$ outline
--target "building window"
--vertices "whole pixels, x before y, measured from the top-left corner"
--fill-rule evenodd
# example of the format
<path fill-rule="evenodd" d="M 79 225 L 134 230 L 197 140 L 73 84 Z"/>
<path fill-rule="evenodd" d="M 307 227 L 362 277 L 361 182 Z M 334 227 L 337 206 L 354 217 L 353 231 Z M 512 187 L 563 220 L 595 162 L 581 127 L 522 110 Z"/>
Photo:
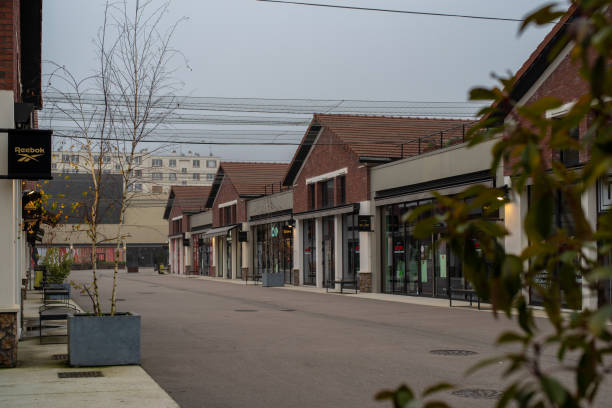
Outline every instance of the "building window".
<path fill-rule="evenodd" d="M 152 193 L 156 194 L 160 194 L 163 193 L 163 189 L 162 186 L 152 186 Z"/>
<path fill-rule="evenodd" d="M 216 160 L 207 160 L 206 163 L 207 168 L 216 168 L 217 164 L 216 165 Z"/>
<path fill-rule="evenodd" d="M 346 176 L 343 175 L 338 178 L 338 187 L 339 191 L 338 195 L 339 203 L 337 204 L 345 204 L 346 202 Z"/>
<path fill-rule="evenodd" d="M 163 178 L 163 174 L 161 173 L 159 173 L 155 172 L 157 173 L 152 173 L 152 180 L 162 180 Z"/>
<path fill-rule="evenodd" d="M 315 209 L 315 185 L 316 184 L 312 183 L 307 185 L 308 189 L 307 191 L 308 197 L 307 196 L 308 203 L 308 209 L 313 210 L 311 209 Z"/>
<path fill-rule="evenodd" d="M 193 173 L 192 175 L 192 179 L 195 180 L 200 180 L 200 174 L 198 173 Z"/>
<path fill-rule="evenodd" d="M 214 176 L 216 176 L 212 173 L 208 173 L 206 176 L 207 176 L 207 180 L 214 180 Z"/>
<path fill-rule="evenodd" d="M 182 168 L 181 171 L 182 174 L 187 173 L 187 168 Z"/>
<path fill-rule="evenodd" d="M 70 159 L 71 163 L 79 163 L 79 156 L 77 155 L 71 155 Z"/>
<path fill-rule="evenodd" d="M 142 162 L 142 157 L 140 156 L 135 156 L 134 159 L 134 164 L 136 165 L 140 165 Z"/>
<path fill-rule="evenodd" d="M 110 156 L 106 155 L 104 156 L 103 157 L 103 163 L 106 163 L 107 164 L 111 162 L 111 160 Z"/>
<path fill-rule="evenodd" d="M 176 167 L 176 160 L 174 159 L 170 159 L 169 162 L 169 167 Z"/>
<path fill-rule="evenodd" d="M 163 166 L 163 162 L 162 159 L 152 159 L 152 167 L 161 167 Z"/>
<path fill-rule="evenodd" d="M 119 164 L 115 164 L 115 169 L 116 171 L 120 171 L 121 169 L 121 165 Z"/>
<path fill-rule="evenodd" d="M 181 184 L 183 185 L 187 185 L 187 181 L 186 180 L 182 180 Z"/>
<path fill-rule="evenodd" d="M 322 196 L 321 202 L 322 208 L 334 207 L 334 179 L 330 179 L 320 183 Z"/>
<path fill-rule="evenodd" d="M 200 160 L 193 160 L 192 163 L 192 167 L 197 168 L 201 167 L 200 166 Z"/>
<path fill-rule="evenodd" d="M 142 170 L 134 170 L 134 176 L 138 178 L 142 177 Z"/>
<path fill-rule="evenodd" d="M 566 166 L 574 166 L 579 164 L 579 151 L 574 149 L 564 149 L 559 151 L 559 158 L 561 162 Z M 576 141 L 579 141 L 579 128 L 577 127 L 570 130 L 569 134 L 570 138 Z"/>
<path fill-rule="evenodd" d="M 65 163 L 71 162 L 70 161 L 70 155 L 64 154 L 62 154 L 62 159 L 61 161 Z"/>
<path fill-rule="evenodd" d="M 52 169 L 57 169 L 57 163 L 52 163 Z"/>
<path fill-rule="evenodd" d="M 139 183 L 138 183 L 134 185 L 134 188 L 136 192 L 141 192 L 143 189 L 143 185 Z"/>
<path fill-rule="evenodd" d="M 171 180 L 175 180 L 177 179 L 177 175 L 175 173 L 172 173 L 168 174 L 168 179 Z"/>

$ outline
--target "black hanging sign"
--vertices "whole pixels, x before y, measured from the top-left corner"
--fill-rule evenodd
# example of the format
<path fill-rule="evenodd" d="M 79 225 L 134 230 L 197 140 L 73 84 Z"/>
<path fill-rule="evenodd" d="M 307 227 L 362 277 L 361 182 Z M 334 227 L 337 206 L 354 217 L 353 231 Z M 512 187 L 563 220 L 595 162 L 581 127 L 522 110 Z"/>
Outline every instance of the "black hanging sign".
<path fill-rule="evenodd" d="M 370 232 L 372 231 L 371 226 L 371 216 L 367 215 L 358 215 L 358 225 L 357 230 L 363 232 Z"/>
<path fill-rule="evenodd" d="M 52 130 L 28 129 L 11 129 L 7 130 L 1 129 L 0 131 L 8 132 L 8 175 L 3 178 L 16 179 L 51 179 L 52 144 L 51 142 Z"/>
<path fill-rule="evenodd" d="M 238 242 L 248 242 L 248 238 L 247 231 L 238 231 Z"/>

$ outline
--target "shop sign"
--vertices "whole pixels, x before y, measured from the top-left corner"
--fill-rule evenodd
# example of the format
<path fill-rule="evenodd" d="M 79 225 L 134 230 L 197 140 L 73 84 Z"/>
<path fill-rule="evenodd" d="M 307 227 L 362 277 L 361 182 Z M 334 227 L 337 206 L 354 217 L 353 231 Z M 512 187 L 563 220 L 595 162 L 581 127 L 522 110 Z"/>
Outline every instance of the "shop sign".
<path fill-rule="evenodd" d="M 188 239 L 183 239 L 183 246 L 188 247 L 186 246 L 190 246 L 190 240 Z"/>
<path fill-rule="evenodd" d="M 271 228 L 271 237 L 275 238 L 276 237 L 278 236 L 279 231 L 278 226 L 274 225 Z"/>
<path fill-rule="evenodd" d="M 238 231 L 238 242 L 248 242 L 248 238 L 247 231 Z"/>
<path fill-rule="evenodd" d="M 370 232 L 372 231 L 371 226 L 371 216 L 367 215 L 358 215 L 358 226 L 357 230 L 363 232 Z"/>
<path fill-rule="evenodd" d="M 52 155 L 51 142 L 52 130 L 28 129 L 15 129 L 13 130 L 8 130 L 8 178 L 13 179 L 51 179 L 51 159 Z"/>

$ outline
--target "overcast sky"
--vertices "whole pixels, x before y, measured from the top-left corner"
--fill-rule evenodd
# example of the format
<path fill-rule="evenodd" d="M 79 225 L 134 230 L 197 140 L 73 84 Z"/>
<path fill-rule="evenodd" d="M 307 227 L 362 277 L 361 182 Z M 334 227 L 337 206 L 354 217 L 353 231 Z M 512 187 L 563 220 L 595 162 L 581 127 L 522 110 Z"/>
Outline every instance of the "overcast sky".
<path fill-rule="evenodd" d="M 224 97 L 359 99 L 372 100 L 444 101 L 465 101 L 471 86 L 492 84 L 490 73 L 515 72 L 543 38 L 548 29 L 530 29 L 519 38 L 518 23 L 357 11 L 265 3 L 252 0 L 175 0 L 166 19 L 169 23 L 185 16 L 189 18 L 178 29 L 174 44 L 185 56 L 191 69 L 181 65 L 176 77 L 184 83 L 183 95 Z M 95 69 L 93 40 L 101 23 L 103 0 L 45 0 L 43 20 L 43 58 L 64 65 L 77 75 L 85 75 Z M 357 0 L 349 1 L 313 0 L 313 2 L 406 10 L 520 18 L 545 1 L 537 0 Z M 286 161 L 290 159 L 294 148 L 252 150 L 239 147 L 212 147 L 213 152 L 225 159 L 252 159 Z M 197 146 L 190 150 L 208 153 L 208 147 Z"/>

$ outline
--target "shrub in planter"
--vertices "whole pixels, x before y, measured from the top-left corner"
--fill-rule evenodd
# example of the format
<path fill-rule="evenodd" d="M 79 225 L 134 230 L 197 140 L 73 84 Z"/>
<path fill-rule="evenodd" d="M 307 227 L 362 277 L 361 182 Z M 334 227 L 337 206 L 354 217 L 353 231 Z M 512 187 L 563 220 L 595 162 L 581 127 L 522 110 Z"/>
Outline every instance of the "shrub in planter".
<path fill-rule="evenodd" d="M 58 248 L 52 247 L 47 250 L 42 262 L 42 264 L 47 268 L 47 282 L 54 284 L 62 284 L 70 273 L 72 264 L 72 259 L 71 254 L 67 252 L 63 254 L 61 254 Z"/>

